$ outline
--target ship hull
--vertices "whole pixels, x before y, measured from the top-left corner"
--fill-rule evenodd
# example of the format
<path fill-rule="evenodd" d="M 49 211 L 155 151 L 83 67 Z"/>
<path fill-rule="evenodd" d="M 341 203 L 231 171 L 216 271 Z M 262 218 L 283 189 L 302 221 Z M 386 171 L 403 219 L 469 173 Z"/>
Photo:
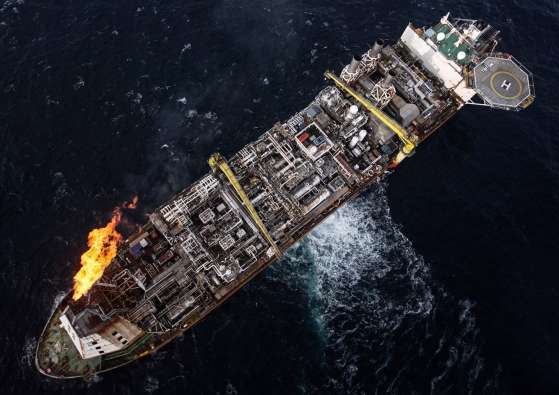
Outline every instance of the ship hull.
<path fill-rule="evenodd" d="M 48 349 L 48 345 L 54 342 L 48 337 L 57 336 L 65 337 L 66 345 L 70 344 L 69 336 L 62 329 L 58 328 L 58 319 L 67 305 L 70 298 L 69 293 L 58 305 L 47 323 L 40 338 L 35 360 L 37 368 L 41 373 L 51 378 L 64 379 L 82 378 L 88 380 L 94 375 L 104 373 L 127 365 L 153 353 L 183 334 L 205 319 L 215 309 L 224 303 L 245 285 L 270 265 L 276 261 L 276 257 L 266 260 L 262 260 L 256 264 L 254 270 L 249 273 L 212 306 L 182 328 L 178 330 L 166 332 L 159 334 L 147 334 L 148 338 L 143 337 L 132 344 L 119 356 L 96 357 L 95 365 L 98 369 L 82 371 L 54 371 L 43 362 L 45 357 L 43 350 Z M 279 247 L 282 253 L 302 239 L 312 230 L 332 214 L 341 206 L 361 194 L 367 189 L 381 181 L 381 177 L 373 177 L 334 204 L 329 206 L 312 221 L 308 223 L 302 228 L 290 240 Z M 445 123 L 459 110 L 458 105 L 454 110 L 448 113 L 444 119 L 432 128 L 421 142 L 427 138 Z M 141 347 L 136 346 L 140 343 Z"/>

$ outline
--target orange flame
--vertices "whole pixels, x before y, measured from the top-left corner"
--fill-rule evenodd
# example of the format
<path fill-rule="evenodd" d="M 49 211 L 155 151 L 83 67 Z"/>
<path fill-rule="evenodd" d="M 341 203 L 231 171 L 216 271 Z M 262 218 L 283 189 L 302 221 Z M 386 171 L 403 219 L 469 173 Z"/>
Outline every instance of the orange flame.
<path fill-rule="evenodd" d="M 104 271 L 110 264 L 117 253 L 119 243 L 122 239 L 122 236 L 116 229 L 122 218 L 121 208 L 117 207 L 114 211 L 111 219 L 105 227 L 94 229 L 88 234 L 88 245 L 89 249 L 81 256 L 81 268 L 74 277 L 74 283 L 72 300 L 76 301 L 86 294 L 91 288 L 96 281 L 100 279 Z M 135 196 L 130 204 L 124 203 L 123 207 L 132 209 L 136 208 L 139 197 Z"/>
<path fill-rule="evenodd" d="M 88 292 L 93 285 L 102 275 L 106 267 L 108 267 L 114 257 L 116 256 L 118 244 L 122 238 L 121 234 L 115 229 L 122 217 L 121 211 L 116 208 L 109 223 L 104 227 L 95 229 L 90 232 L 88 236 L 88 245 L 89 249 L 81 256 L 81 263 L 82 267 L 74 277 L 74 292 L 72 297 L 75 302 Z"/>

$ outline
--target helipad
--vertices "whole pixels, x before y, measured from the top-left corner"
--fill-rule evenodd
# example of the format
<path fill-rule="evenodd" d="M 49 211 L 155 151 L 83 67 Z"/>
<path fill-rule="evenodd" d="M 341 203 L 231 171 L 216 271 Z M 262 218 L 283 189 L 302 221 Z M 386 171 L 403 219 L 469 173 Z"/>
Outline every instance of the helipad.
<path fill-rule="evenodd" d="M 489 56 L 474 68 L 474 87 L 477 92 L 489 105 L 497 107 L 515 108 L 521 107 L 524 101 L 533 95 L 531 88 L 531 76 L 511 57 L 503 57 Z"/>

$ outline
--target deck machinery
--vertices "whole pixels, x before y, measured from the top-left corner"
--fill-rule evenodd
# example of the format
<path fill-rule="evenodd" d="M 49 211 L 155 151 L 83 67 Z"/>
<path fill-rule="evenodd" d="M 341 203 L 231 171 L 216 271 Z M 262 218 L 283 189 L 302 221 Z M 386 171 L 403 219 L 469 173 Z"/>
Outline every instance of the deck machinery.
<path fill-rule="evenodd" d="M 210 172 L 154 211 L 145 225 L 119 246 L 118 254 L 86 296 L 75 302 L 68 296 L 59 304 L 46 326 L 38 344 L 35 363 L 42 373 L 55 378 L 87 377 L 124 365 L 156 350 L 200 321 L 342 204 L 379 180 L 415 151 L 417 146 L 466 104 L 481 105 L 510 110 L 524 109 L 531 104 L 535 97 L 532 75 L 511 55 L 495 52 L 499 32 L 483 21 L 459 19 L 446 15 L 433 27 L 419 28 L 409 24 L 395 45 L 386 45 L 379 39 L 363 55 L 354 57 L 338 76 L 328 71 L 325 76 L 329 84 L 319 92 L 308 106 L 283 123 L 278 123 L 227 160 L 217 153 L 210 158 Z"/>

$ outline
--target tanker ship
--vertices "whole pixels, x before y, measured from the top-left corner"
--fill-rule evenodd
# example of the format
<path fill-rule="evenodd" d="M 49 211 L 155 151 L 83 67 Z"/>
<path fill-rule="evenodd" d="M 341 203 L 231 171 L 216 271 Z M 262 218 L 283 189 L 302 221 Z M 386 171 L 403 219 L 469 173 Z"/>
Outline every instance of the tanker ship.
<path fill-rule="evenodd" d="M 123 366 L 153 352 L 194 326 L 302 238 L 337 208 L 389 174 L 404 160 L 413 155 L 419 145 L 466 105 L 483 106 L 506 110 L 526 109 L 535 99 L 532 74 L 510 54 L 496 51 L 500 32 L 485 21 L 455 18 L 448 13 L 432 26 L 417 27 L 410 23 L 397 42 L 389 45 L 378 39 L 364 54 L 354 56 L 339 74 L 328 71 L 324 73 L 326 82 L 308 106 L 285 121 L 278 123 L 228 159 L 216 153 L 209 158 L 209 172 L 153 211 L 148 222 L 132 235 L 114 245 L 114 251 L 103 251 L 110 261 L 103 270 L 87 274 L 89 285 L 76 287 L 56 307 L 40 337 L 36 353 L 36 366 L 41 373 L 54 378 L 85 378 Z"/>

